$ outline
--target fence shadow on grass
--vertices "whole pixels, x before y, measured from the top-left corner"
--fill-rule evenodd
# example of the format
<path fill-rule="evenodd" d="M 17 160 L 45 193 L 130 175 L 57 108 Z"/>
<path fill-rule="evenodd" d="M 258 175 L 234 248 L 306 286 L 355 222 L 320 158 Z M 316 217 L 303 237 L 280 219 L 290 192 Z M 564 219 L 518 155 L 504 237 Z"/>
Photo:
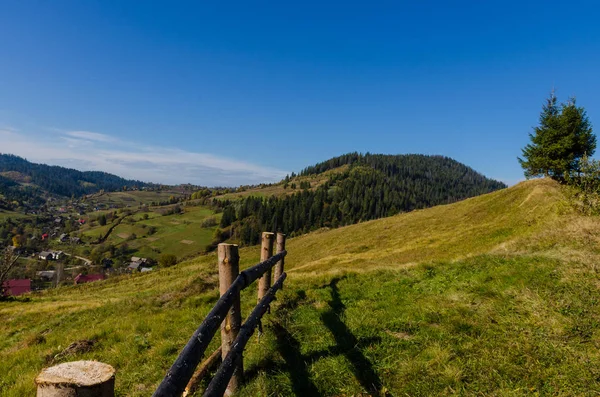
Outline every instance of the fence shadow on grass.
<path fill-rule="evenodd" d="M 296 396 L 315 396 L 319 395 L 319 391 L 310 378 L 309 372 L 305 358 L 301 353 L 299 341 L 292 336 L 282 324 L 276 323 L 272 326 L 276 336 L 277 348 L 285 362 L 285 366 L 290 376 L 293 391 Z"/>
<path fill-rule="evenodd" d="M 341 300 L 337 284 L 342 279 L 336 278 L 322 288 L 331 288 L 332 300 L 328 302 L 330 309 L 321 315 L 321 319 L 334 337 L 336 344 L 332 347 L 305 355 L 301 354 L 301 343 L 278 321 L 272 321 L 269 327 L 273 332 L 276 338 L 277 349 L 286 364 L 279 364 L 271 358 L 262 360 L 247 370 L 245 374 L 245 380 L 247 383 L 263 371 L 270 375 L 284 370 L 289 373 L 293 391 L 296 396 L 315 396 L 320 394 L 318 389 L 310 378 L 309 365 L 325 357 L 344 355 L 351 364 L 354 375 L 364 389 L 373 397 L 381 396 L 380 391 L 383 384 L 368 359 L 362 354 L 361 347 L 382 341 L 378 337 L 359 339 L 350 331 L 340 317 L 346 309 Z M 299 291 L 293 299 L 287 301 L 276 310 L 277 317 L 284 317 L 298 307 L 307 298 L 303 291 Z"/>
<path fill-rule="evenodd" d="M 278 351 L 285 363 L 280 365 L 271 358 L 263 360 L 247 370 L 245 374 L 245 381 L 247 382 L 256 377 L 258 373 L 264 371 L 271 374 L 281 371 L 285 371 L 289 373 L 293 391 L 296 396 L 317 396 L 320 394 L 317 388 L 311 380 L 307 364 L 307 357 L 302 355 L 300 343 L 285 327 L 280 321 L 271 321 L 268 328 L 273 331 L 276 338 L 276 345 Z M 284 317 L 290 312 L 297 308 L 306 298 L 304 291 L 298 291 L 293 299 L 288 300 L 278 307 L 276 313 L 278 318 Z"/>
<path fill-rule="evenodd" d="M 321 318 L 326 327 L 330 330 L 336 342 L 336 347 L 340 354 L 343 354 L 352 365 L 353 372 L 356 378 L 364 389 L 374 397 L 379 397 L 382 386 L 381 380 L 373 368 L 371 362 L 367 359 L 359 348 L 359 341 L 356 337 L 340 318 L 344 312 L 346 308 L 341 299 L 337 285 L 340 279 L 336 278 L 331 281 L 328 287 L 330 287 L 332 300 L 329 302 L 330 310 L 322 314 Z"/>

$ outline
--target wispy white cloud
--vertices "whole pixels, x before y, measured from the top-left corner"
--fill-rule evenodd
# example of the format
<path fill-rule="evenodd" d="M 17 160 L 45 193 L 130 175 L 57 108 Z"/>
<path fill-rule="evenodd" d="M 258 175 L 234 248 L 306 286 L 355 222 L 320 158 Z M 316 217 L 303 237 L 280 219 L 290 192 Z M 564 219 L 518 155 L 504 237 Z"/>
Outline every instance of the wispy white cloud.
<path fill-rule="evenodd" d="M 84 170 L 98 170 L 113 173 L 123 177 L 152 182 L 173 184 L 186 183 L 213 186 L 233 186 L 278 181 L 286 175 L 285 171 L 205 153 L 190 152 L 181 149 L 150 146 L 124 141 L 109 135 L 86 131 L 62 131 L 45 136 L 26 134 L 12 129 L 0 127 L 1 152 L 15 154 L 26 158 L 31 161 L 64 166 Z"/>
<path fill-rule="evenodd" d="M 64 135 L 77 139 L 92 141 L 101 142 L 117 142 L 118 139 L 108 135 L 100 133 L 85 131 L 65 131 Z"/>

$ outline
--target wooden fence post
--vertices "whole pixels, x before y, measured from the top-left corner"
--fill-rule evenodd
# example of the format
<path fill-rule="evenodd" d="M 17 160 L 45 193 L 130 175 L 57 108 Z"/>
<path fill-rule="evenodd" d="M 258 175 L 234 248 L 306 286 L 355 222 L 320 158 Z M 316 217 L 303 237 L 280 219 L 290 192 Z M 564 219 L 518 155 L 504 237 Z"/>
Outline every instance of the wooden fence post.
<path fill-rule="evenodd" d="M 218 259 L 220 295 L 223 296 L 239 274 L 239 254 L 237 245 L 222 243 L 218 245 Z M 238 334 L 240 329 L 242 320 L 241 318 L 240 295 L 238 292 L 229 311 L 221 325 L 221 355 L 224 360 Z M 227 387 L 225 395 L 228 396 L 236 392 L 241 384 L 243 375 L 243 358 L 241 354 L 236 363 L 234 373 Z"/>
<path fill-rule="evenodd" d="M 276 254 L 278 254 L 285 250 L 285 247 L 286 235 L 282 233 L 277 233 L 276 250 Z M 280 258 L 282 259 L 276 263 L 274 273 L 274 280 L 276 281 L 283 274 L 284 270 L 284 258 Z"/>
<path fill-rule="evenodd" d="M 94 361 L 78 361 L 74 362 L 68 362 L 44 369 L 38 376 L 35 381 L 37 386 L 37 397 L 71 397 L 75 396 L 96 397 L 115 397 L 114 391 L 115 371 L 112 366 L 102 363 Z"/>
<path fill-rule="evenodd" d="M 265 261 L 273 255 L 274 233 L 267 232 L 263 232 L 262 235 L 261 251 L 260 260 L 261 262 Z M 258 301 L 260 301 L 265 295 L 271 285 L 271 268 L 264 273 L 264 275 L 259 279 L 258 288 Z"/>

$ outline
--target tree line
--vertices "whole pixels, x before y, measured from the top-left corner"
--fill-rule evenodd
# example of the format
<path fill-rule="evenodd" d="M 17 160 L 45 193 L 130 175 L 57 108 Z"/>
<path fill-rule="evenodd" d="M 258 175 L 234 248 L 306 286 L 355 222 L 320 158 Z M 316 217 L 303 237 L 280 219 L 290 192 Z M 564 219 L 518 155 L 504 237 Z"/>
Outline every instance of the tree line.
<path fill-rule="evenodd" d="M 124 186 L 133 187 L 143 187 L 149 184 L 139 181 L 125 179 L 109 173 L 97 171 L 81 171 L 63 167 L 32 163 L 18 156 L 0 153 L 0 172 L 17 172 L 30 183 L 51 194 L 68 197 L 95 193 L 101 190 L 112 191 L 121 190 Z M 6 196 L 15 197 L 23 190 L 27 197 L 40 193 L 39 190 L 24 189 L 18 184 L 8 178 L 0 177 L 0 192 Z"/>

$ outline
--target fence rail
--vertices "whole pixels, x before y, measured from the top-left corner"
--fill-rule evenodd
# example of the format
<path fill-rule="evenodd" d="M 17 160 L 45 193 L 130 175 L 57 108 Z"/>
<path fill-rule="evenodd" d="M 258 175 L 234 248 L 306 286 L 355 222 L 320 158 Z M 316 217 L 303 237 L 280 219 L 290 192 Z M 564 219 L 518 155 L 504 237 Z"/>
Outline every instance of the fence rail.
<path fill-rule="evenodd" d="M 266 232 L 262 234 L 261 262 L 239 273 L 239 259 L 238 246 L 231 244 L 219 244 L 218 251 L 219 280 L 220 298 L 189 340 L 154 393 L 152 397 L 181 397 L 185 390 L 186 395 L 193 393 L 199 381 L 217 361 L 220 355 L 223 361 L 216 374 L 209 384 L 203 396 L 208 397 L 215 397 L 233 393 L 239 388 L 243 375 L 243 351 L 251 336 L 274 299 L 277 291 L 283 288 L 283 284 L 287 276 L 284 270 L 284 259 L 287 254 L 284 234 L 277 234 L 277 253 L 273 255 L 275 234 Z M 61 397 L 83 394 L 90 397 L 114 397 L 114 369 L 106 364 L 88 361 L 77 361 L 45 369 L 37 378 L 38 396 Z M 241 325 L 240 292 L 258 280 L 258 302 L 245 323 Z M 218 328 L 221 328 L 221 346 L 195 371 Z M 274 266 L 275 282 L 271 287 L 271 271 Z M 102 372 L 102 377 L 89 375 Z"/>
<path fill-rule="evenodd" d="M 221 297 L 192 336 L 174 363 L 153 395 L 153 397 L 168 397 L 181 396 L 219 327 L 222 331 L 222 346 L 223 362 L 215 377 L 204 394 L 206 396 L 222 396 L 226 391 L 229 383 L 229 391 L 233 392 L 238 388 L 243 373 L 242 354 L 246 343 L 274 298 L 277 291 L 282 288 L 286 275 L 283 271 L 284 258 L 288 252 L 284 250 L 285 244 L 285 235 L 278 235 L 278 253 L 272 257 L 274 233 L 263 233 L 261 249 L 261 262 L 254 266 L 239 273 L 225 291 L 221 288 Z M 239 267 L 239 257 L 236 245 L 219 244 L 219 274 L 221 287 L 223 288 L 224 278 L 233 278 L 231 272 L 235 277 Z M 241 315 L 239 307 L 240 292 L 259 278 L 258 297 L 259 302 L 244 325 L 240 327 Z M 271 270 L 276 264 L 280 277 L 271 288 Z M 238 373 L 234 377 L 237 367 Z"/>
<path fill-rule="evenodd" d="M 284 281 L 287 275 L 283 273 L 273 286 L 267 292 L 252 312 L 248 319 L 242 327 L 229 352 L 223 361 L 219 369 L 209 384 L 202 397 L 218 397 L 223 396 L 227 388 L 229 382 L 236 368 L 236 360 L 242 355 L 248 341 L 252 335 L 260 320 L 269 308 L 270 303 L 274 300 L 277 290 L 281 289 Z"/>

